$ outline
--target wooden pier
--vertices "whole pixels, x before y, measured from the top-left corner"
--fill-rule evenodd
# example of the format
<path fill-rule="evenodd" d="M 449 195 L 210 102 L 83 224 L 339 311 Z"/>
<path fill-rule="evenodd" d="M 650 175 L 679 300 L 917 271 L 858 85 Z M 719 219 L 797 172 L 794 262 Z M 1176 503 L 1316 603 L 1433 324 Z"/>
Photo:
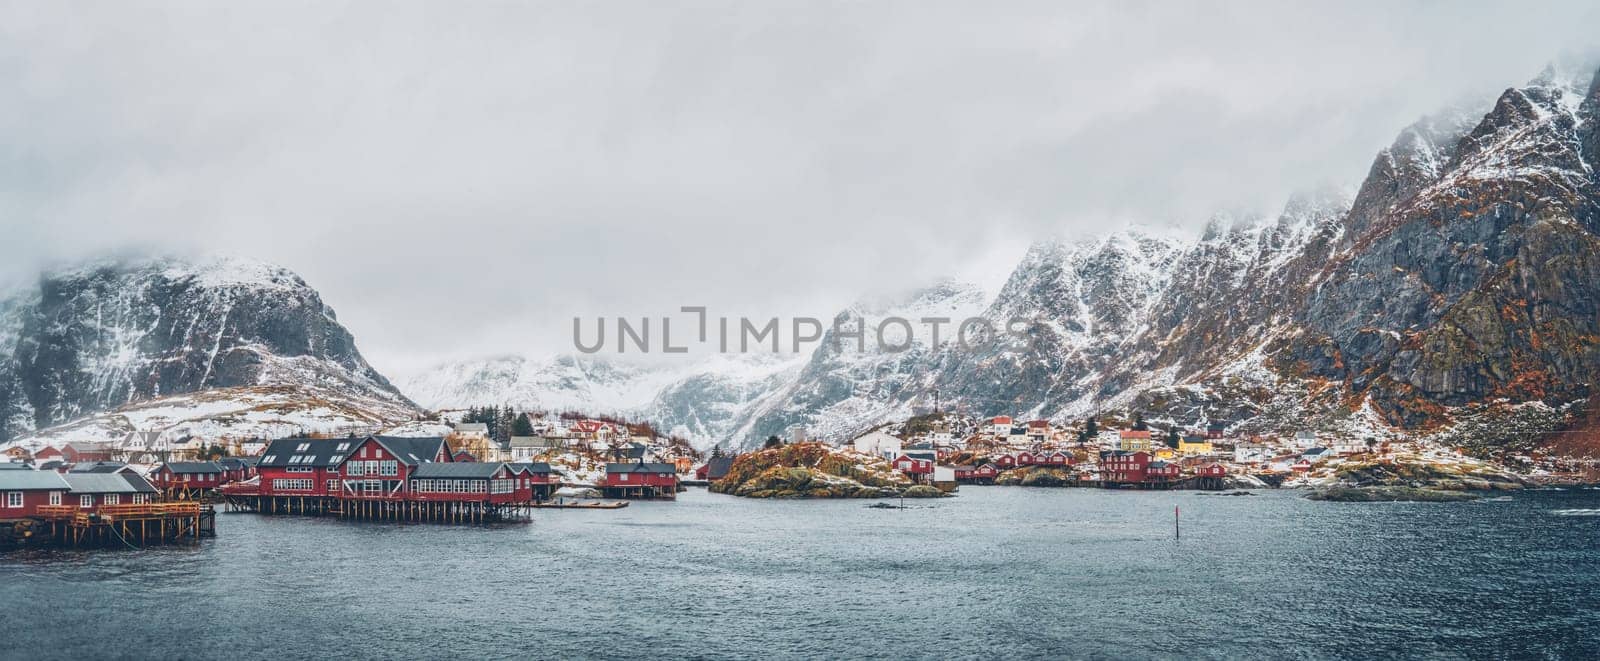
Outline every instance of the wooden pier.
<path fill-rule="evenodd" d="M 531 509 L 542 506 L 536 502 L 495 503 L 464 500 L 420 500 L 405 498 L 347 498 L 320 496 L 268 496 L 231 494 L 224 490 L 223 497 L 227 511 L 335 517 L 350 520 L 416 523 L 473 524 L 526 520 Z"/>
<path fill-rule="evenodd" d="M 215 509 L 196 502 L 166 502 L 137 504 L 103 505 L 90 512 L 71 505 L 44 505 L 27 521 L 13 523 L 13 540 L 22 545 L 38 545 L 49 544 L 70 547 L 121 546 L 140 548 L 150 545 L 197 542 L 200 538 L 215 536 Z"/>

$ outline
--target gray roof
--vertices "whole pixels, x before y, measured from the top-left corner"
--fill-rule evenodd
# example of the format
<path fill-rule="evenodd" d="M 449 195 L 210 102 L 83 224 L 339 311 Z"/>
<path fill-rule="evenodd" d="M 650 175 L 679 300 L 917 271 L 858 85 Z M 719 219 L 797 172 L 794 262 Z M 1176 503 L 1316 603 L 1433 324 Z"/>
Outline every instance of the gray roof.
<path fill-rule="evenodd" d="M 480 432 L 485 433 L 488 431 L 488 427 L 486 423 L 456 423 L 453 428 L 459 432 Z"/>
<path fill-rule="evenodd" d="M 734 457 L 713 457 L 707 461 L 707 480 L 717 480 L 726 476 L 734 461 Z"/>
<path fill-rule="evenodd" d="M 258 465 L 262 467 L 282 467 L 297 466 L 326 468 L 336 465 L 357 448 L 365 439 L 359 438 L 324 439 L 296 438 L 274 439 L 263 452 Z M 303 450 L 298 449 L 301 444 L 307 444 L 307 448 Z"/>
<path fill-rule="evenodd" d="M 419 465 L 413 473 L 413 477 L 423 479 L 491 479 L 505 464 L 499 463 L 476 462 L 451 462 L 447 463 L 427 463 Z"/>
<path fill-rule="evenodd" d="M 113 461 L 101 461 L 76 464 L 69 469 L 69 472 L 78 473 L 113 473 L 124 470 L 130 470 L 127 464 L 123 462 Z"/>
<path fill-rule="evenodd" d="M 0 470 L 35 470 L 30 464 L 20 462 L 4 461 L 0 461 Z"/>
<path fill-rule="evenodd" d="M 560 446 L 561 441 L 543 436 L 514 436 L 509 438 L 509 447 L 551 448 Z"/>
<path fill-rule="evenodd" d="M 675 466 L 671 464 L 661 463 L 608 463 L 606 466 L 606 473 L 655 473 L 659 472 L 672 473 L 676 472 Z"/>
<path fill-rule="evenodd" d="M 223 472 L 222 466 L 216 462 L 208 461 L 203 462 L 169 462 L 163 465 L 174 474 L 219 474 Z"/>
<path fill-rule="evenodd" d="M 445 440 L 441 437 L 410 437 L 376 436 L 376 440 L 391 453 L 409 465 L 414 465 L 434 461 L 441 448 L 447 447 Z"/>
<path fill-rule="evenodd" d="M 520 463 L 511 463 L 506 465 L 517 472 L 546 473 L 554 472 L 547 462 L 522 462 Z"/>
<path fill-rule="evenodd" d="M 60 490 L 68 488 L 68 484 L 60 473 L 52 471 L 30 470 L 5 470 L 0 472 L 0 491 L 9 490 Z"/>
<path fill-rule="evenodd" d="M 75 494 L 94 493 L 152 493 L 156 491 L 147 481 L 135 475 L 113 474 L 68 473 L 63 476 L 70 490 Z"/>

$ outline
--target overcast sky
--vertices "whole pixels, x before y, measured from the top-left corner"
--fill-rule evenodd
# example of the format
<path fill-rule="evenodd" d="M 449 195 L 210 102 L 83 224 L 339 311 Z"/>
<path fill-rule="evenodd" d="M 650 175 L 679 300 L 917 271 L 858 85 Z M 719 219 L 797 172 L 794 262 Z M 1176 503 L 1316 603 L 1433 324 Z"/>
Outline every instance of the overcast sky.
<path fill-rule="evenodd" d="M 694 303 L 730 314 L 827 315 L 865 292 L 903 287 L 947 274 L 998 280 L 1034 237 L 1093 232 L 1127 222 L 1198 228 L 1215 209 L 1274 207 L 1293 190 L 1328 183 L 1354 185 L 1402 126 L 1461 97 L 1483 100 L 1532 77 L 1563 49 L 1586 48 L 1600 19 L 1595 3 L 1312 3 L 1295 10 L 1284 3 L 1064 3 L 796 2 L 328 3 L 232 5 L 41 1 L 3 4 L 0 32 L 0 277 L 19 278 L 48 263 L 131 246 L 252 256 L 290 266 L 321 291 L 378 368 L 395 376 L 447 359 L 490 353 L 566 351 L 573 315 L 660 315 Z"/>

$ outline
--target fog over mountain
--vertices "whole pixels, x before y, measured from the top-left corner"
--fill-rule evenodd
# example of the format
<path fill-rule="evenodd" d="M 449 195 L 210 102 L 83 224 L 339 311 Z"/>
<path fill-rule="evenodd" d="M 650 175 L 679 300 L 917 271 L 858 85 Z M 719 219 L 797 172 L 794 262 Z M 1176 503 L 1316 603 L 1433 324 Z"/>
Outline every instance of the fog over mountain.
<path fill-rule="evenodd" d="M 1219 208 L 1272 217 L 1295 191 L 1328 183 L 1352 187 L 1396 129 L 1459 99 L 1488 99 L 1529 77 L 1564 48 L 1587 46 L 1598 17 L 1593 3 L 1455 3 L 1447 13 L 1430 4 L 1288 6 L 1269 2 L 1147 8 L 1122 4 L 811 3 L 783 8 L 717 3 L 531 3 L 454 7 L 446 21 L 427 3 L 357 3 L 328 6 L 108 6 L 91 14 L 69 4 L 12 5 L 0 21 L 0 141 L 6 193 L 0 196 L 0 278 L 27 284 L 39 268 L 126 249 L 246 255 L 291 269 L 316 285 L 381 373 L 400 379 L 446 362 L 512 353 L 547 357 L 570 351 L 571 317 L 661 315 L 685 305 L 708 305 L 730 315 L 828 317 L 870 292 L 914 290 L 947 275 L 997 288 L 1033 241 L 1056 236 L 1087 239 L 1129 224 L 1197 232 Z"/>

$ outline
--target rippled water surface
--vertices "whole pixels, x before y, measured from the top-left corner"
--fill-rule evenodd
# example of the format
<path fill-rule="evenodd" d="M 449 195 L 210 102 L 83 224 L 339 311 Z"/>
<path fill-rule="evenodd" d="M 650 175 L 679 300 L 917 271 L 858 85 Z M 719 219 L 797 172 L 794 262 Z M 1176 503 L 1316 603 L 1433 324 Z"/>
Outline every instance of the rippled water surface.
<path fill-rule="evenodd" d="M 642 502 L 620 511 L 538 511 L 531 524 L 488 527 L 359 524 L 304 518 L 219 513 L 217 538 L 192 547 L 90 552 L 23 552 L 0 556 L 0 600 L 5 626 L 0 655 L 10 658 L 243 658 L 899 657 L 1136 657 L 1237 658 L 1426 656 L 1600 658 L 1600 492 L 1533 492 L 1471 504 L 1319 503 L 1282 491 L 1248 497 L 967 486 L 958 498 L 913 503 L 907 510 L 871 509 L 862 501 L 751 501 L 691 490 L 675 503 Z M 1182 539 L 1173 540 L 1173 507 L 1182 507 Z"/>

